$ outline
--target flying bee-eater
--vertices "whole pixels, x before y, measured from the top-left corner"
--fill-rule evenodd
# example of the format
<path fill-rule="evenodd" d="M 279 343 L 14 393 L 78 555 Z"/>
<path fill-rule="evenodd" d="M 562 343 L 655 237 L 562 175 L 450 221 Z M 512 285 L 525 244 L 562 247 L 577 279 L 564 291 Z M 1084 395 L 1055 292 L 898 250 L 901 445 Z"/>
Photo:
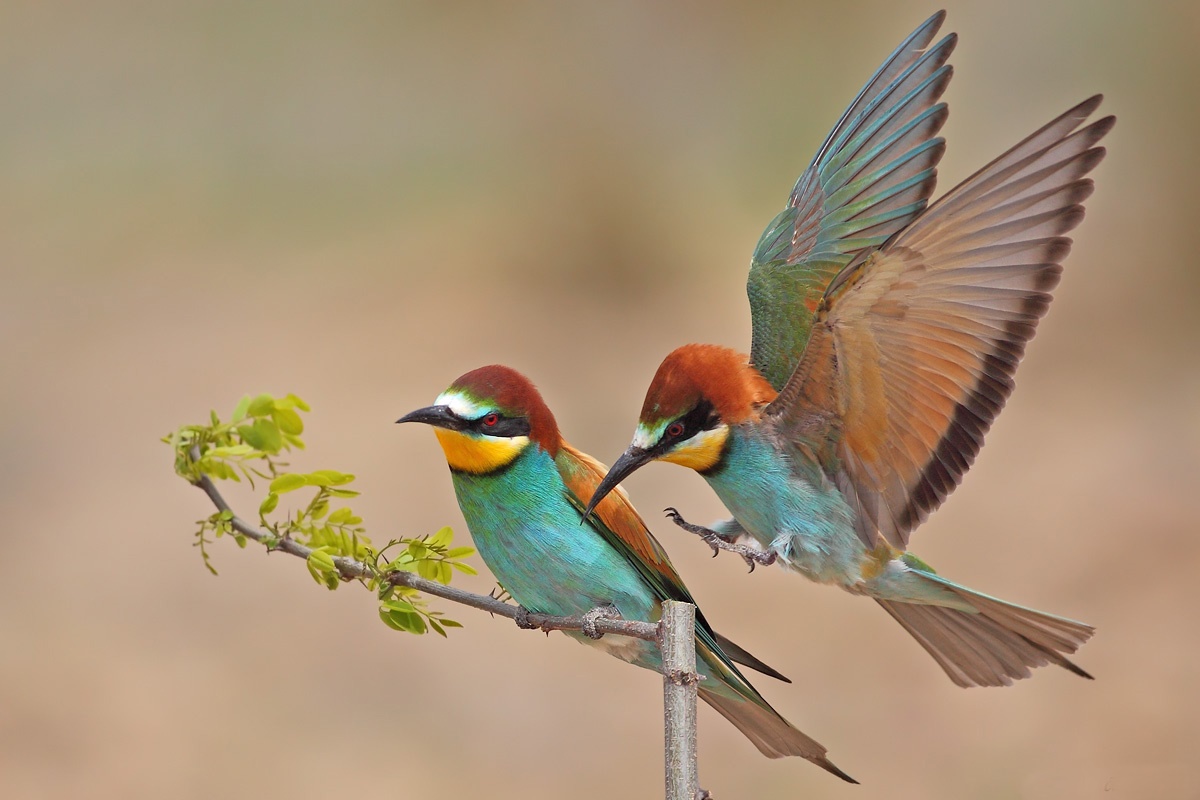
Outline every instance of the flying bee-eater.
<path fill-rule="evenodd" d="M 527 611 L 564 616 L 584 615 L 607 609 L 629 620 L 658 621 L 665 599 L 695 603 L 667 556 L 622 491 L 611 493 L 585 521 L 583 511 L 607 468 L 563 441 L 554 417 L 528 378 L 510 368 L 493 364 L 464 374 L 437 398 L 434 405 L 407 414 L 397 422 L 418 422 L 432 425 L 449 465 L 457 499 L 479 554 L 508 593 Z M 730 721 L 767 757 L 801 756 L 848 782 L 856 782 L 826 758 L 826 748 L 791 725 L 766 702 L 735 666 L 734 661 L 786 681 L 784 677 L 713 631 L 697 608 L 695 635 L 699 697 Z M 611 634 L 596 638 L 579 631 L 567 635 L 633 664 L 661 672 L 661 655 L 655 643 Z"/>
<path fill-rule="evenodd" d="M 957 487 L 1014 386 L 1013 374 L 1050 300 L 1072 241 L 1064 236 L 1079 224 L 1094 183 L 1085 177 L 1105 156 L 1098 142 L 1115 124 L 1112 115 L 1087 123 L 1102 97 L 1092 97 L 1050 122 L 930 205 L 943 140 L 934 137 L 946 112 L 936 100 L 949 73 L 943 63 L 949 37 L 928 48 L 943 18 L 940 12 L 921 26 L 889 58 L 844 113 L 794 188 L 786 208 L 768 225 L 753 254 L 748 281 L 753 333 L 749 358 L 725 347 L 691 344 L 676 349 L 661 363 L 647 392 L 632 443 L 613 466 L 590 501 L 594 507 L 629 474 L 652 459 L 673 462 L 699 471 L 734 517 L 709 529 L 689 524 L 668 508 L 676 523 L 717 547 L 740 551 L 750 564 L 776 562 L 813 580 L 873 598 L 912 635 L 959 686 L 1009 685 L 1038 666 L 1056 664 L 1084 677 L 1092 677 L 1066 658 L 1094 633 L 1091 626 L 992 598 L 948 580 L 906 550 L 911 533 Z"/>

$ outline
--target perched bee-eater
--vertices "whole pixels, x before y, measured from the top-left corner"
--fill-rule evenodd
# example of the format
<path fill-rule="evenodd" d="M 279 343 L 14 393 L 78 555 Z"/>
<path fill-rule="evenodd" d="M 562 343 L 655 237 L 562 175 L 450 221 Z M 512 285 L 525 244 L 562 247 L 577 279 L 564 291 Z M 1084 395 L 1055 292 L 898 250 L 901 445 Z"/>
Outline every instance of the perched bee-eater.
<path fill-rule="evenodd" d="M 585 522 L 583 511 L 607 468 L 563 441 L 554 418 L 534 385 L 520 373 L 503 366 L 486 366 L 461 376 L 430 406 L 409 413 L 398 421 L 432 425 L 448 461 L 459 504 L 479 553 L 507 592 L 528 611 L 563 616 L 584 615 L 607 611 L 629 620 L 658 621 L 663 600 L 694 602 L 666 554 L 622 492 L 612 493 Z M 856 782 L 826 758 L 826 748 L 791 725 L 764 700 L 734 665 L 733 660 L 777 678 L 787 679 L 713 631 L 697 608 L 695 637 L 700 697 L 731 722 L 767 757 L 801 756 L 849 782 Z M 638 666 L 661 671 L 661 655 L 655 643 L 611 634 L 593 639 L 591 632 L 568 632 L 569 636 Z"/>
<path fill-rule="evenodd" d="M 735 518 L 706 529 L 691 525 L 668 508 L 677 523 L 718 547 L 740 551 L 751 565 L 776 561 L 808 578 L 873 598 L 902 625 L 960 686 L 1007 685 L 1041 665 L 1056 664 L 1084 677 L 1091 677 L 1066 658 L 1093 634 L 1091 626 L 998 600 L 947 580 L 906 550 L 911 533 L 954 489 L 980 449 L 983 437 L 1013 389 L 1013 375 L 1057 282 L 1072 241 L 1064 235 L 1079 224 L 1094 183 L 1085 177 L 1105 156 L 1097 143 L 1115 124 L 1111 115 L 1085 125 L 1102 98 L 1092 97 L 1047 124 L 926 208 L 944 142 L 933 137 L 945 115 L 944 105 L 933 105 L 948 74 L 942 64 L 950 37 L 926 50 L 942 20 L 940 12 L 915 31 L 886 62 L 842 116 L 793 190 L 786 209 L 769 224 L 753 254 L 748 281 L 754 335 L 749 358 L 722 346 L 686 345 L 666 356 L 647 391 L 632 444 L 616 462 L 590 501 L 594 507 L 624 478 L 651 459 L 679 463 L 702 474 Z"/>

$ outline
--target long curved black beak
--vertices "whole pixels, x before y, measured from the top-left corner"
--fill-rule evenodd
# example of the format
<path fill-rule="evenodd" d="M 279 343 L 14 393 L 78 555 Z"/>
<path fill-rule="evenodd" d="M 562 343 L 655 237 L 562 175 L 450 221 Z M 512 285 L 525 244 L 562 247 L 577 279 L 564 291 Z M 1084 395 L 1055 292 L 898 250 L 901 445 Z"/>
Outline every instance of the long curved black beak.
<path fill-rule="evenodd" d="M 598 486 L 584 512 L 584 519 L 589 518 L 595 507 L 622 481 L 640 467 L 653 459 L 650 451 L 636 446 L 630 446 L 618 459 L 609 470 Z"/>
<path fill-rule="evenodd" d="M 447 405 L 436 405 L 415 410 L 398 419 L 396 423 L 418 422 L 455 431 L 465 430 L 469 423 L 456 415 Z"/>

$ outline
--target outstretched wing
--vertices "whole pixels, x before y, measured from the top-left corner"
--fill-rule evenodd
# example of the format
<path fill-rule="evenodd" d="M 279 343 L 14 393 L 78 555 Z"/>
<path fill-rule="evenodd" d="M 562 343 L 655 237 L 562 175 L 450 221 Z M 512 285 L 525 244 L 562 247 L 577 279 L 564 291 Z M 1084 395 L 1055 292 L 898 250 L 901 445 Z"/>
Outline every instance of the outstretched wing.
<path fill-rule="evenodd" d="M 1096 145 L 1116 121 L 1111 115 L 1079 128 L 1101 103 L 1097 95 L 1060 116 L 948 193 L 881 249 L 858 257 L 831 282 L 822 299 L 810 342 L 799 366 L 767 412 L 787 441 L 817 457 L 855 511 L 858 534 L 871 547 L 881 538 L 905 548 L 910 533 L 957 485 L 982 445 L 983 437 L 1013 389 L 1013 375 L 1039 320 L 1047 308 L 1072 241 L 1064 235 L 1079 224 L 1094 183 L 1085 177 L 1106 153 Z"/>
<path fill-rule="evenodd" d="M 808 338 L 814 311 L 827 283 L 860 251 L 877 247 L 923 211 L 936 183 L 936 167 L 944 151 L 944 141 L 936 136 L 947 116 L 946 104 L 937 102 L 951 79 L 952 69 L 945 63 L 958 41 L 953 33 L 926 50 L 944 20 L 945 12 L 938 12 L 911 34 L 883 64 L 843 114 L 794 188 L 786 208 L 767 226 L 753 254 L 747 285 L 753 320 L 752 364 L 779 390 L 797 365 Z"/>

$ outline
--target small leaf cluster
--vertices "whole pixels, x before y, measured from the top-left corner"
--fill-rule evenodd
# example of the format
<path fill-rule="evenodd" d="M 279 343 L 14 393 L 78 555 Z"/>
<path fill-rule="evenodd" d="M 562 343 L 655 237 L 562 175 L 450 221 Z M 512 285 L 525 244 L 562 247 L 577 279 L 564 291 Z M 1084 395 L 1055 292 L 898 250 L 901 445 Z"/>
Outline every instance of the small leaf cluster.
<path fill-rule="evenodd" d="M 240 481 L 243 476 L 253 487 L 255 478 L 272 479 L 287 465 L 278 459 L 281 454 L 292 449 L 305 449 L 301 437 L 304 427 L 299 412 L 309 412 L 311 407 L 292 393 L 280 399 L 266 393 L 253 397 L 246 395 L 237 405 L 228 423 L 222 423 L 215 411 L 210 411 L 210 425 L 186 425 L 163 439 L 175 451 L 175 471 L 194 484 L 202 474 L 214 479 Z"/>
<path fill-rule="evenodd" d="M 381 550 L 372 563 L 374 576 L 368 584 L 377 594 L 380 601 L 379 616 L 385 624 L 396 630 L 422 634 L 430 629 L 442 636 L 446 636 L 444 628 L 462 626 L 457 622 L 447 618 L 439 611 L 430 611 L 417 590 L 392 584 L 388 579 L 389 574 L 397 571 L 414 572 L 424 578 L 449 585 L 454 569 L 469 575 L 477 574 L 475 569 L 460 559 L 475 552 L 470 547 L 451 547 L 454 532 L 448 527 L 443 527 L 431 536 L 412 539 L 393 540 Z M 387 559 L 386 552 L 397 547 L 401 548 L 395 558 Z"/>
<path fill-rule="evenodd" d="M 299 412 L 308 412 L 311 408 L 293 393 L 278 399 L 267 393 L 254 396 L 244 396 L 235 408 L 229 422 L 222 422 L 215 411 L 210 411 L 209 425 L 185 425 L 163 439 L 174 451 L 176 473 L 195 485 L 203 475 L 216 480 L 242 481 L 243 476 L 253 488 L 256 478 L 269 480 L 280 474 L 287 465 L 278 457 L 287 450 L 305 448 L 300 436 L 304 427 Z M 232 536 L 240 547 L 246 547 L 246 539 L 233 528 L 233 512 L 220 511 L 198 522 L 194 545 L 199 549 L 206 568 L 215 575 L 207 548 L 216 539 L 228 534 Z"/>
<path fill-rule="evenodd" d="M 176 473 L 195 485 L 203 479 L 246 481 L 254 488 L 256 479 L 269 480 L 267 497 L 259 504 L 259 525 L 269 536 L 261 540 L 270 549 L 286 538 L 310 548 L 306 566 L 315 581 L 331 590 L 350 579 L 362 580 L 378 595 L 380 619 L 392 629 L 421 634 L 431 630 L 445 637 L 445 628 L 462 626 L 430 608 L 416 589 L 391 585 L 386 576 L 395 571 L 415 572 L 425 578 L 449 585 L 454 570 L 476 575 L 474 568 L 460 560 L 475 551 L 467 547 L 451 547 L 453 535 L 448 526 L 427 537 L 393 540 L 378 552 L 373 549 L 360 517 L 344 502 L 360 493 L 346 487 L 354 481 L 354 475 L 330 469 L 305 473 L 287 472 L 280 455 L 292 449 L 304 449 L 302 412 L 309 412 L 309 405 L 291 393 L 280 399 L 264 394 L 241 399 L 229 422 L 222 423 L 215 411 L 210 413 L 210 425 L 186 425 L 162 440 L 174 448 Z M 206 567 L 216 575 L 206 547 L 216 539 L 228 534 L 244 549 L 247 537 L 236 529 L 234 513 L 226 509 L 199 521 L 196 542 Z M 314 490 L 310 498 L 295 509 L 279 510 L 282 497 L 306 489 Z M 359 569 L 342 572 L 347 560 L 358 563 Z M 391 560 L 383 554 L 398 547 L 399 553 Z"/>
<path fill-rule="evenodd" d="M 347 505 L 331 510 L 330 503 L 336 498 L 350 498 L 358 496 L 358 491 L 342 488 L 354 480 L 353 475 L 330 470 L 320 470 L 310 473 L 287 473 L 274 478 L 269 487 L 269 495 L 259 506 L 260 524 L 279 538 L 288 537 L 312 549 L 307 561 L 308 569 L 314 580 L 332 590 L 337 588 L 343 578 L 335 560 L 341 557 L 363 562 L 372 556 L 372 550 L 360 518 Z M 307 487 L 317 489 L 305 506 L 290 513 L 279 520 L 270 516 L 278 507 L 280 496 Z"/>

